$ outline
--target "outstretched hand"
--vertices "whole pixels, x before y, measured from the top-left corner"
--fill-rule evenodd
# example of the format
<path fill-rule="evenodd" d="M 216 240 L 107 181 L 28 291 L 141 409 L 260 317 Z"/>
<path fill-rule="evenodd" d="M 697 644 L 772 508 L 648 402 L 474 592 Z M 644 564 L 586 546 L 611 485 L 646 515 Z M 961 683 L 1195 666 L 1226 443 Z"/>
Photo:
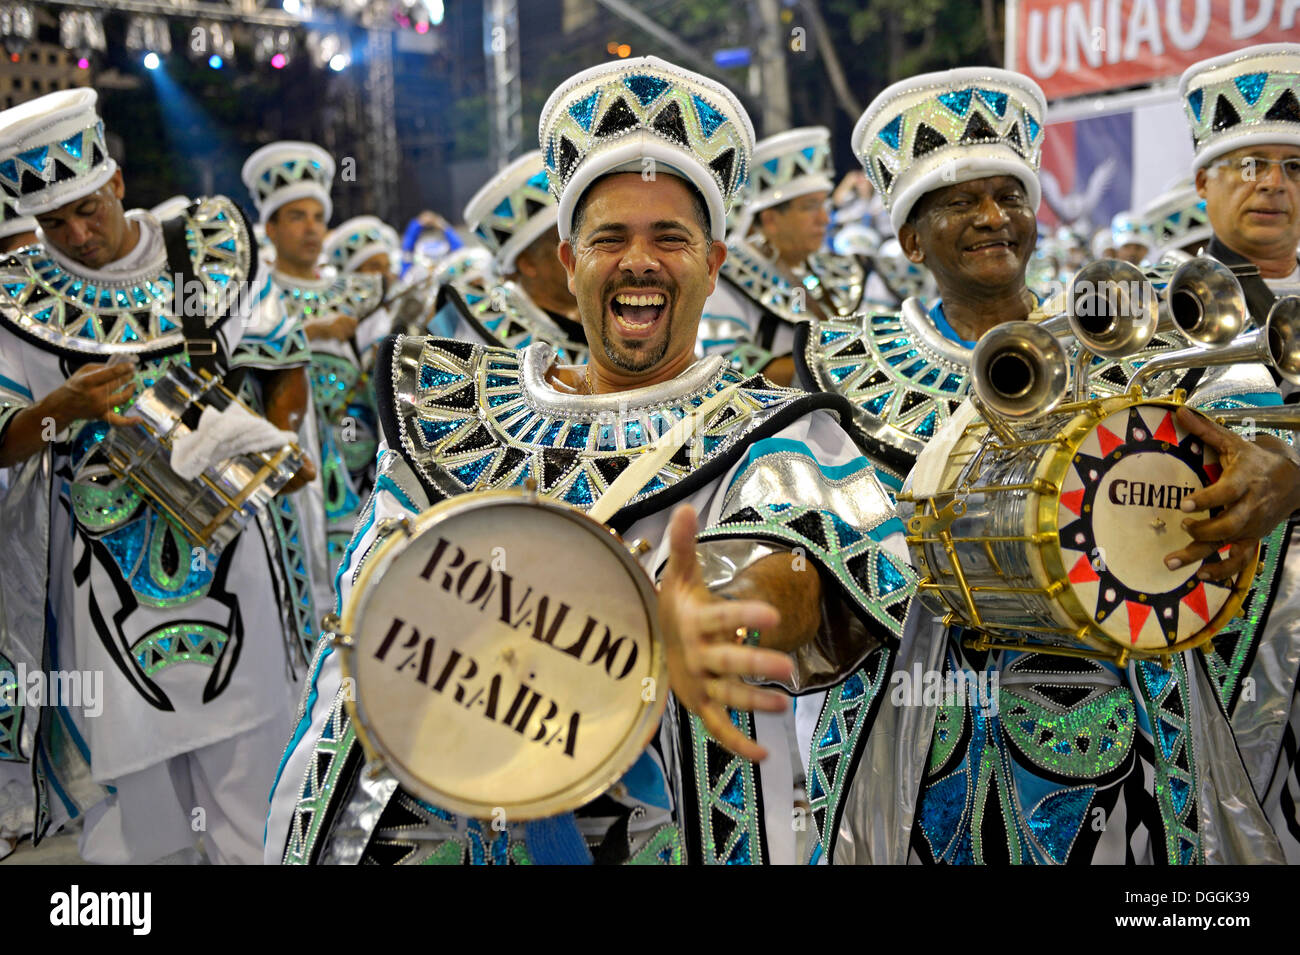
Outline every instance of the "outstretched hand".
<path fill-rule="evenodd" d="M 1184 526 L 1194 540 L 1185 548 L 1167 555 L 1164 562 L 1171 570 L 1198 561 L 1227 546 L 1230 550 L 1223 561 L 1204 565 L 1198 573 L 1200 579 L 1221 580 L 1235 576 L 1253 556 L 1261 539 L 1300 506 L 1300 467 L 1278 449 L 1284 446 L 1270 435 L 1260 435 L 1252 442 L 1214 423 L 1184 406 L 1177 411 L 1180 424 L 1218 452 L 1223 474 L 1213 484 L 1183 499 L 1181 509 L 1191 512 L 1214 508 L 1224 508 L 1218 515 L 1198 521 L 1186 520 Z"/>
<path fill-rule="evenodd" d="M 772 630 L 780 622 L 777 609 L 762 601 L 722 599 L 706 587 L 695 552 L 698 523 L 694 509 L 686 504 L 673 512 L 669 525 L 670 555 L 660 586 L 659 614 L 665 641 L 671 689 L 684 706 L 699 716 L 716 742 L 740 756 L 756 761 L 764 759 L 768 751 L 743 734 L 732 722 L 725 708 L 771 712 L 783 712 L 788 704 L 785 694 L 747 684 L 743 677 L 785 682 L 793 677 L 793 662 L 783 653 L 738 644 L 737 632 Z"/>

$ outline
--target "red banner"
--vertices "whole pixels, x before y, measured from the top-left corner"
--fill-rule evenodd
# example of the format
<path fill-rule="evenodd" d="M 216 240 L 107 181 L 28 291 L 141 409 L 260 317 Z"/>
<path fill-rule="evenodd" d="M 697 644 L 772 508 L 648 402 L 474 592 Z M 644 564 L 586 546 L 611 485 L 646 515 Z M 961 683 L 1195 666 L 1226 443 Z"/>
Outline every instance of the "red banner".
<path fill-rule="evenodd" d="M 1033 77 L 1050 99 L 1114 90 L 1177 76 L 1195 62 L 1256 44 L 1300 41 L 1300 0 L 1008 0 L 1006 67 Z"/>

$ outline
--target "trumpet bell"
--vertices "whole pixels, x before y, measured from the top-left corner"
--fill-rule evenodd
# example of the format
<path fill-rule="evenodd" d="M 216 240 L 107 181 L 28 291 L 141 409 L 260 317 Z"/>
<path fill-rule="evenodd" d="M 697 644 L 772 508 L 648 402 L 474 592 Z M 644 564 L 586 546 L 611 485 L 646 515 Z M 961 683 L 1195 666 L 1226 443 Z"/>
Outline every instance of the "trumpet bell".
<path fill-rule="evenodd" d="M 1271 309 L 1267 318 L 1264 332 L 1272 365 L 1283 378 L 1292 384 L 1300 385 L 1300 296 L 1287 296 L 1278 300 Z"/>
<path fill-rule="evenodd" d="M 1124 357 L 1138 352 L 1148 344 L 1156 333 L 1159 320 L 1159 298 L 1141 269 L 1120 260 L 1108 259 L 1091 263 L 1079 271 L 1071 281 L 1067 296 L 1069 323 L 1074 335 L 1084 347 L 1096 355 L 1109 358 Z"/>
<path fill-rule="evenodd" d="M 1005 418 L 1016 420 L 1030 420 L 1049 413 L 1065 396 L 1069 382 L 1069 360 L 1064 348 L 1053 334 L 1030 322 L 1018 321 L 997 326 L 981 336 L 972 354 L 972 386 L 976 395 L 989 410 Z"/>
<path fill-rule="evenodd" d="M 1185 337 L 1194 345 L 1216 347 L 1231 342 L 1242 333 L 1248 312 L 1244 294 L 1236 277 L 1228 267 L 1209 257 L 1202 256 L 1191 259 L 1176 269 L 1166 288 L 1167 307 L 1174 321 Z"/>

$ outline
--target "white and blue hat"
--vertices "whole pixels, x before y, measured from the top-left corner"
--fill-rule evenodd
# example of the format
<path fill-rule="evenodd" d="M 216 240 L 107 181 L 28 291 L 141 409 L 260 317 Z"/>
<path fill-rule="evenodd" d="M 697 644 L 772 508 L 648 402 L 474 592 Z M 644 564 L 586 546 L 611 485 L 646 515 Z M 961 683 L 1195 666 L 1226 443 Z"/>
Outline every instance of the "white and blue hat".
<path fill-rule="evenodd" d="M 18 215 L 40 215 L 87 196 L 101 187 L 117 171 L 117 164 L 108 154 L 103 123 L 96 111 L 97 95 L 93 89 L 82 88 L 53 93 L 29 101 L 0 113 L 0 188 Z"/>
<path fill-rule="evenodd" d="M 295 141 L 280 141 L 260 148 L 247 158 L 242 168 L 242 179 L 251 194 L 263 225 L 283 205 L 304 198 L 314 198 L 323 204 L 326 223 L 332 215 L 330 192 L 336 164 L 323 148 L 310 143 Z"/>
<path fill-rule="evenodd" d="M 1024 184 L 1030 204 L 1036 212 L 1042 195 L 1038 174 L 1040 164 L 1046 101 L 1039 86 L 1023 75 L 995 68 L 978 67 L 923 74 L 891 85 L 877 96 L 856 124 L 850 142 L 890 215 L 895 233 L 905 223 L 915 203 L 927 192 L 952 184 L 1001 175 L 1015 176 Z"/>
<path fill-rule="evenodd" d="M 347 220 L 335 228 L 324 241 L 322 251 L 325 261 L 343 273 L 353 272 L 368 259 L 378 254 L 387 254 L 393 267 L 399 264 L 401 249 L 401 240 L 394 229 L 375 216 L 359 216 Z"/>
<path fill-rule="evenodd" d="M 1281 43 L 1260 45 L 1198 62 L 1185 71 L 1180 79 L 1179 91 L 1193 136 L 1195 151 L 1194 168 L 1201 168 L 1223 155 L 1240 147 L 1258 145 L 1300 145 L 1300 43 Z"/>
<path fill-rule="evenodd" d="M 713 239 L 725 239 L 727 212 L 737 200 L 750 174 L 754 137 L 751 119 L 733 93 L 710 79 L 652 56 L 611 62 L 582 71 L 555 89 L 542 110 L 538 134 L 551 189 L 558 201 L 558 228 L 561 239 L 569 239 L 576 202 L 588 186 L 603 175 L 624 171 L 645 173 L 647 167 L 677 175 L 692 184 L 704 198 Z"/>
<path fill-rule="evenodd" d="M 549 188 L 548 177 L 541 151 L 535 150 L 518 158 L 497 174 L 471 198 L 464 211 L 464 220 L 487 249 L 493 253 L 499 273 L 506 275 L 513 273 L 517 255 L 557 223 L 559 207 Z"/>

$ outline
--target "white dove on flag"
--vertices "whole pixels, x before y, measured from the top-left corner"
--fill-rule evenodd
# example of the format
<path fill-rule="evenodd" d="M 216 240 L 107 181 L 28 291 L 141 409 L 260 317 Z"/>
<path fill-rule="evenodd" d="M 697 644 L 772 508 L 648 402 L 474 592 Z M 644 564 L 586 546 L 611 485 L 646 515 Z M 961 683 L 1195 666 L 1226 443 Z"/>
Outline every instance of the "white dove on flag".
<path fill-rule="evenodd" d="M 1044 200 L 1063 223 L 1078 228 L 1081 224 L 1091 228 L 1093 221 L 1093 214 L 1114 177 L 1117 169 L 1117 160 L 1112 157 L 1105 160 L 1092 171 L 1082 192 L 1063 194 L 1059 181 L 1049 170 L 1039 171 Z"/>

